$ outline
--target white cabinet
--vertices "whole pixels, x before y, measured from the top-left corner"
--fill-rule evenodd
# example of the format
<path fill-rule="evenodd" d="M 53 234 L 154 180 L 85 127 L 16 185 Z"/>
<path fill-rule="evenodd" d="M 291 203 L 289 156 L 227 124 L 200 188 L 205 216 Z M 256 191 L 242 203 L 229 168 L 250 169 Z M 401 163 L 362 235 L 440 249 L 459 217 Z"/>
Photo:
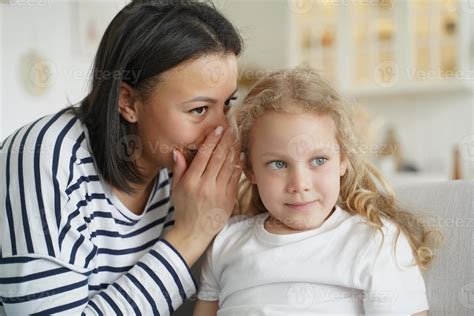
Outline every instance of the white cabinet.
<path fill-rule="evenodd" d="M 310 0 L 288 0 L 294 5 L 298 2 L 300 10 L 288 10 L 295 16 L 298 32 L 296 53 L 300 62 L 309 64 L 319 69 L 342 90 L 351 95 L 361 95 L 420 92 L 430 92 L 442 90 L 450 91 L 470 88 L 474 79 L 471 68 L 472 48 L 472 36 L 470 30 L 474 7 L 470 8 L 468 0 L 404 0 L 350 1 Z"/>

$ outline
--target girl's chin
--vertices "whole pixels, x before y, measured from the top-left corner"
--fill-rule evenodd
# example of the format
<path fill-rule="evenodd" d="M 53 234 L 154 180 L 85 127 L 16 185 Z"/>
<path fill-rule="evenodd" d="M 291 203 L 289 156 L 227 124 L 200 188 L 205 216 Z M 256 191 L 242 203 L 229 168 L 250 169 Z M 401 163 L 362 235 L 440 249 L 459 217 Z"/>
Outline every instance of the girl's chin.
<path fill-rule="evenodd" d="M 290 217 L 285 220 L 277 220 L 274 216 L 270 216 L 267 220 L 269 225 L 285 230 L 289 232 L 293 231 L 294 232 L 300 232 L 319 228 L 323 224 L 327 218 L 327 214 L 321 214 L 315 218 L 295 217 Z"/>

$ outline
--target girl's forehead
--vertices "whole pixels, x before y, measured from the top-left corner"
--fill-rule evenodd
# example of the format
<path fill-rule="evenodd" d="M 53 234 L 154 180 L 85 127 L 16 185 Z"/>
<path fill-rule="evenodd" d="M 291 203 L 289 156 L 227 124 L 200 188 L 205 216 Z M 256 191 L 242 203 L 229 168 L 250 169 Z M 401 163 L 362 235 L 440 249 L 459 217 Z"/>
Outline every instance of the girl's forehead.
<path fill-rule="evenodd" d="M 254 148 L 262 149 L 277 148 L 304 147 L 319 148 L 324 149 L 337 147 L 336 132 L 336 126 L 332 118 L 328 115 L 319 115 L 312 113 L 281 113 L 271 112 L 263 115 L 256 121 L 252 129 L 251 134 L 252 143 Z"/>
<path fill-rule="evenodd" d="M 333 131 L 336 131 L 336 126 L 334 121 L 330 115 L 324 114 L 318 114 L 309 112 L 299 113 L 292 113 L 268 112 L 259 117 L 254 123 L 255 131 L 260 131 L 272 134 L 276 136 L 283 136 L 301 132 L 306 133 L 316 133 L 320 135 L 331 135 Z"/>

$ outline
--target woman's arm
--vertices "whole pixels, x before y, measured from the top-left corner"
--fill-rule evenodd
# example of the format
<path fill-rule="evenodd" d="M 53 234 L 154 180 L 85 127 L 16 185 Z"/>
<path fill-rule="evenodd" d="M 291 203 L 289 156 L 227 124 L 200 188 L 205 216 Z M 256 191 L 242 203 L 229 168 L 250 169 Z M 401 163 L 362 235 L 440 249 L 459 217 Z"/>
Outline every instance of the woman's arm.
<path fill-rule="evenodd" d="M 24 256 L 17 256 L 6 258 L 0 258 L 0 287 L 0 299 L 3 304 L 4 312 L 8 315 L 23 315 L 36 313 L 47 314 L 62 313 L 76 315 L 116 315 L 123 314 L 128 315 L 137 314 L 171 315 L 182 302 L 193 294 L 196 288 L 188 268 L 173 248 L 163 241 L 158 241 L 154 247 L 133 267 L 114 282 L 91 297 L 88 278 L 94 271 L 71 265 L 55 258 Z"/>
<path fill-rule="evenodd" d="M 218 305 L 218 301 L 209 301 L 197 300 L 196 304 L 194 309 L 193 316 L 213 316 L 217 315 Z"/>

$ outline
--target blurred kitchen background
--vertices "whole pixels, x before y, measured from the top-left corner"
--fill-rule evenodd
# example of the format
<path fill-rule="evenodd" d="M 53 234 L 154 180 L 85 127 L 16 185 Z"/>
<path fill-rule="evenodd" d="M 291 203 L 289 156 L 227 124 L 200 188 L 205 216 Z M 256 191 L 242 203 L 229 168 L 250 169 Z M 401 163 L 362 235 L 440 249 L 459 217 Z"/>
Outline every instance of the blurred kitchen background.
<path fill-rule="evenodd" d="M 393 184 L 465 178 L 474 180 L 474 1 L 462 0 L 215 0 L 214 4 L 239 28 L 246 45 L 245 51 L 240 60 L 239 93 L 242 98 L 250 86 L 262 75 L 276 69 L 291 67 L 304 63 L 319 69 L 341 92 L 353 109 L 354 120 L 364 140 L 364 149 L 368 158 L 376 164 Z M 0 0 L 0 141 L 22 125 L 82 99 L 87 94 L 92 62 L 102 33 L 110 20 L 129 1 L 125 0 L 84 0 L 80 1 L 52 0 Z"/>

